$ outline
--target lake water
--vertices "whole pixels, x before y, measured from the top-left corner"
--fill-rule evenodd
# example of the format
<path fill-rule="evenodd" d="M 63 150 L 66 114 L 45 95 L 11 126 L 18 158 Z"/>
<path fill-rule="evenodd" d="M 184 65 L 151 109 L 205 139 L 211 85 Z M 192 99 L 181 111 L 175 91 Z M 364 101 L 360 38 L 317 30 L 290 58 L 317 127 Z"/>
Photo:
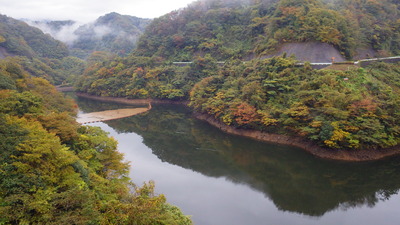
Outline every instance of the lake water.
<path fill-rule="evenodd" d="M 374 162 L 353 163 L 339 162 L 319 159 L 297 148 L 265 143 L 241 137 L 226 134 L 204 122 L 192 118 L 190 110 L 180 105 L 153 105 L 153 109 L 147 113 L 117 120 L 91 124 L 91 126 L 99 126 L 119 141 L 119 151 L 124 153 L 125 159 L 131 163 L 131 178 L 137 185 L 152 179 L 156 185 L 156 192 L 165 194 L 168 202 L 181 208 L 184 213 L 192 216 L 195 225 L 224 225 L 299 224 L 310 225 L 314 224 L 333 225 L 345 224 L 350 225 L 392 225 L 400 223 L 400 157 Z M 125 105 L 102 102 L 78 98 L 78 103 L 82 112 L 89 112 L 130 107 Z"/>

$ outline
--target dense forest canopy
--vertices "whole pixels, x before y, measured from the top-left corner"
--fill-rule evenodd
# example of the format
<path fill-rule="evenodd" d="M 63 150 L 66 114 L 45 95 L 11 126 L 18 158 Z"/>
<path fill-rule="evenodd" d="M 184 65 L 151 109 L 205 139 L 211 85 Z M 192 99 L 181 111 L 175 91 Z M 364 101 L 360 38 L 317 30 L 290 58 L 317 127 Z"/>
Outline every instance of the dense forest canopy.
<path fill-rule="evenodd" d="M 43 78 L 48 80 L 53 84 L 70 83 L 74 78 L 82 73 L 85 66 L 85 62 L 75 57 L 69 56 L 69 52 L 67 46 L 61 42 L 56 40 L 49 35 L 44 34 L 41 30 L 30 26 L 24 22 L 13 19 L 3 15 L 0 15 L 0 59 L 7 57 L 6 61 L 12 61 L 20 65 L 33 76 Z"/>
<path fill-rule="evenodd" d="M 71 55 L 85 60 L 90 54 L 96 51 L 105 51 L 124 56 L 128 55 L 136 46 L 138 38 L 144 31 L 146 27 L 151 21 L 151 19 L 139 18 L 134 16 L 124 15 L 112 12 L 100 17 L 94 21 L 82 24 L 82 23 L 71 20 L 63 20 L 57 21 L 41 20 L 37 21 L 25 20 L 28 24 L 38 28 L 67 45 Z"/>
<path fill-rule="evenodd" d="M 131 52 L 136 46 L 137 41 L 142 33 L 143 33 L 146 27 L 151 21 L 150 19 L 144 19 L 132 16 L 122 15 L 115 13 L 110 13 L 98 18 L 94 23 L 85 24 L 72 33 L 78 37 L 70 45 L 71 53 L 77 56 L 86 57 L 95 51 L 105 51 L 114 53 L 123 56 L 125 56 Z"/>
<path fill-rule="evenodd" d="M 167 204 L 165 196 L 153 194 L 154 184 L 150 182 L 140 187 L 131 183 L 128 177 L 129 164 L 123 162 L 123 155 L 116 150 L 117 143 L 98 127 L 79 126 L 75 121 L 76 107 L 71 100 L 67 99 L 60 93 L 45 79 L 31 76 L 17 61 L 10 59 L 0 61 L 0 207 L 0 224 L 191 224 L 190 220 L 180 212 L 177 207 Z"/>
<path fill-rule="evenodd" d="M 66 45 L 52 38 L 36 28 L 30 27 L 26 23 L 4 16 L 0 16 L 0 164 L 0 224 L 191 224 L 190 219 L 182 214 L 178 208 L 167 203 L 165 196 L 154 194 L 154 184 L 151 182 L 138 186 L 132 183 L 128 177 L 129 165 L 123 161 L 123 155 L 117 151 L 117 142 L 98 127 L 80 126 L 75 120 L 77 108 L 73 101 L 64 97 L 51 83 L 56 84 L 71 82 L 85 70 L 86 62 L 78 58 L 70 56 Z M 88 60 L 89 64 L 98 62 L 114 54 L 104 52 L 92 55 Z"/>
<path fill-rule="evenodd" d="M 29 26 L 25 22 L 19 21 L 3 15 L 0 15 L 0 34 L 3 40 L 0 44 L 0 47 L 5 48 L 9 54 L 14 55 L 21 55 L 26 56 L 30 58 L 35 57 L 51 58 L 60 59 L 64 57 L 68 56 L 69 53 L 66 45 L 61 42 L 56 40 L 48 35 L 46 35 L 40 30 L 36 28 Z"/>
<path fill-rule="evenodd" d="M 285 43 L 323 42 L 333 46 L 350 59 L 363 52 L 370 56 L 388 56 L 399 53 L 399 1 L 347 0 L 324 1 L 318 0 L 238 1 L 208 0 L 195 2 L 184 9 L 172 12 L 154 20 L 141 38 L 137 49 L 128 57 L 118 57 L 90 63 L 77 84 L 77 90 L 95 95 L 134 98 L 152 98 L 174 100 L 190 100 L 190 104 L 195 110 L 212 115 L 223 123 L 237 127 L 290 135 L 299 135 L 324 147 L 352 149 L 369 148 L 385 148 L 397 145 L 399 141 L 397 110 L 399 65 L 374 64 L 367 67 L 354 66 L 334 67 L 324 70 L 314 70 L 307 64 L 302 68 L 296 67 L 296 59 L 285 56 L 265 60 L 263 56 L 272 52 Z M 172 63 L 180 61 L 189 62 L 185 64 Z"/>
<path fill-rule="evenodd" d="M 196 111 L 210 115 L 221 122 L 234 127 L 302 137 L 326 148 L 337 149 L 376 149 L 397 146 L 400 141 L 400 97 L 399 64 L 374 63 L 368 66 L 353 65 L 333 66 L 323 70 L 313 70 L 308 62 L 300 67 L 294 57 L 285 55 L 264 59 L 285 43 L 298 43 L 317 42 L 329 44 L 350 60 L 361 56 L 388 56 L 400 54 L 400 2 L 396 0 L 247 0 L 200 0 L 181 10 L 172 12 L 152 21 L 141 37 L 135 50 L 113 30 L 102 37 L 102 41 L 94 40 L 90 33 L 95 31 L 95 26 L 82 27 L 78 32 L 87 38 L 76 44 L 92 54 L 85 60 L 70 56 L 67 46 L 25 23 L 0 15 L 0 171 L 0 224 L 32 223 L 37 224 L 191 224 L 190 220 L 175 207 L 167 204 L 164 195 L 154 195 L 152 182 L 139 187 L 132 184 L 127 177 L 129 165 L 121 161 L 123 156 L 116 151 L 116 142 L 99 128 L 80 126 L 75 122 L 76 108 L 73 102 L 64 98 L 51 84 L 76 83 L 76 90 L 95 95 L 134 98 L 148 98 L 190 101 L 190 106 Z M 137 20 L 111 13 L 97 20 L 98 24 L 117 27 L 131 34 L 138 34 L 148 21 Z M 136 20 L 139 30 L 131 26 Z"/>
<path fill-rule="evenodd" d="M 338 0 L 325 2 L 320 0 L 303 0 L 299 1 L 289 0 L 275 1 L 271 0 L 235 1 L 210 0 L 206 1 L 198 1 L 179 11 L 172 12 L 153 21 L 139 41 L 138 53 L 144 56 L 151 56 L 155 55 L 177 61 L 191 61 L 194 56 L 209 53 L 218 60 L 225 60 L 231 58 L 244 58 L 254 55 L 261 55 L 270 53 L 277 49 L 281 43 L 294 42 L 320 41 L 331 44 L 340 50 L 344 56 L 351 58 L 357 55 L 360 50 L 370 49 L 382 55 L 399 54 L 399 19 L 398 2 L 389 0 L 380 1 L 366 0 Z"/>
<path fill-rule="evenodd" d="M 356 68 L 346 71 L 324 70 L 314 70 L 309 67 L 299 68 L 295 67 L 293 58 L 277 58 L 250 61 L 245 64 L 237 63 L 224 66 L 217 75 L 206 78 L 195 85 L 190 94 L 190 105 L 199 111 L 212 115 L 223 123 L 237 127 L 255 129 L 269 132 L 302 136 L 328 148 L 354 149 L 383 148 L 398 145 L 400 140 L 398 117 L 400 99 L 398 91 L 400 86 L 399 79 L 400 65 L 378 64 L 366 68 Z"/>

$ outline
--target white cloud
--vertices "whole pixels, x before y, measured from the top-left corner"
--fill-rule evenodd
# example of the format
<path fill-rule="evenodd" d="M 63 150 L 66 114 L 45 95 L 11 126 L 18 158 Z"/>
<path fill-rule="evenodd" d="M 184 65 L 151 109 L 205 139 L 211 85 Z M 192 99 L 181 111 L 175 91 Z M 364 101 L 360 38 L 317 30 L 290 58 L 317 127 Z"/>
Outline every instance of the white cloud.
<path fill-rule="evenodd" d="M 90 22 L 105 14 L 112 12 L 116 12 L 125 15 L 129 15 L 144 18 L 153 18 L 158 17 L 172 11 L 185 7 L 194 0 L 120 0 L 113 0 L 115 1 L 106 0 L 32 0 L 28 1 L 24 0 L 0 0 L 1 9 L 0 13 L 18 19 L 25 18 L 33 20 L 41 20 L 45 19 L 56 20 L 65 20 L 70 19 L 82 22 Z"/>
<path fill-rule="evenodd" d="M 96 38 L 100 39 L 105 35 L 106 35 L 111 32 L 111 28 L 107 26 L 96 26 L 95 28 L 94 26 L 94 31 Z"/>
<path fill-rule="evenodd" d="M 78 40 L 78 36 L 74 33 L 77 28 L 83 24 L 77 23 L 76 23 L 69 25 L 62 26 L 60 30 L 55 30 L 45 23 L 34 23 L 31 21 L 25 21 L 30 25 L 36 27 L 40 29 L 45 33 L 49 34 L 56 39 L 61 41 L 69 45 L 71 45 L 77 38 Z"/>

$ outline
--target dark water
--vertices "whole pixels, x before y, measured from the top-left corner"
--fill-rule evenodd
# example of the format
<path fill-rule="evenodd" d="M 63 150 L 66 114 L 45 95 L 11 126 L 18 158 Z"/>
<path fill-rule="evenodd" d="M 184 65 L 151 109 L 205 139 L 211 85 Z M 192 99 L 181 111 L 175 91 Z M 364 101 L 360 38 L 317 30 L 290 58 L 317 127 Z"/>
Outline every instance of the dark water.
<path fill-rule="evenodd" d="M 204 225 L 313 224 L 356 224 L 400 224 L 400 158 L 364 163 L 349 163 L 324 160 L 316 158 L 297 148 L 269 144 L 226 134 L 203 122 L 192 118 L 189 110 L 183 106 L 167 105 L 154 105 L 150 112 L 132 117 L 91 125 L 102 127 L 119 141 L 119 150 L 125 154 L 126 160 L 131 162 L 131 176 L 136 185 L 151 180 L 156 181 L 156 192 L 165 194 L 169 202 L 180 207 L 185 214 L 191 215 L 195 224 Z M 82 99 L 77 99 L 81 110 L 86 112 L 128 107 L 128 106 Z"/>

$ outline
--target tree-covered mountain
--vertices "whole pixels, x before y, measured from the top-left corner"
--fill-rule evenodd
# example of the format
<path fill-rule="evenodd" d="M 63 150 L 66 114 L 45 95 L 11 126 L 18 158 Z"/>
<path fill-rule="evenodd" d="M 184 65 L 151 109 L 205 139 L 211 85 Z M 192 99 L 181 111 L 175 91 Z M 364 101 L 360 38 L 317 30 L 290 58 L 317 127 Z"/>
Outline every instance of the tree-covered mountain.
<path fill-rule="evenodd" d="M 0 59 L 0 220 L 0 224 L 183 224 L 191 224 L 190 219 L 182 214 L 178 208 L 167 203 L 164 195 L 155 195 L 153 191 L 154 186 L 151 182 L 140 187 L 132 184 L 128 177 L 129 165 L 123 161 L 123 155 L 117 151 L 117 143 L 98 127 L 81 126 L 75 121 L 76 111 L 76 106 L 45 79 L 31 76 L 19 63 L 12 58 Z"/>
<path fill-rule="evenodd" d="M 295 61 L 291 58 L 274 57 L 270 59 L 250 61 L 245 64 L 238 62 L 224 66 L 217 75 L 206 78 L 195 85 L 190 94 L 190 105 L 199 112 L 208 114 L 225 124 L 240 128 L 257 130 L 274 133 L 303 137 L 324 147 L 336 149 L 372 149 L 393 147 L 400 144 L 399 122 L 400 85 L 399 80 L 400 64 L 390 64 L 378 63 L 365 68 L 352 68 L 345 71 L 333 70 L 314 70 L 307 66 L 300 68 L 295 66 Z"/>
<path fill-rule="evenodd" d="M 69 56 L 69 51 L 66 45 L 47 34 L 45 34 L 39 29 L 31 26 L 24 22 L 2 15 L 0 15 L 0 59 L 8 57 L 6 61 L 11 61 L 20 65 L 33 76 L 44 78 L 54 84 L 60 84 L 66 82 L 70 82 L 73 77 L 82 74 L 85 66 L 84 62 L 78 58 Z"/>
<path fill-rule="evenodd" d="M 2 15 L 0 15 L 0 48 L 4 49 L 7 54 L 2 56 L 12 55 L 25 56 L 29 58 L 37 57 L 48 58 L 60 59 L 69 55 L 67 46 L 61 42 L 53 38 L 49 35 L 45 35 L 40 29 L 30 26 L 24 22 Z"/>
<path fill-rule="evenodd" d="M 150 19 L 144 19 L 132 16 L 125 15 L 121 15 L 117 13 L 110 13 L 98 18 L 94 23 L 81 26 L 73 33 L 78 36 L 71 46 L 73 52 L 82 50 L 87 53 L 91 53 L 95 51 L 106 51 L 118 54 L 119 55 L 128 55 L 136 46 L 136 44 L 140 36 L 144 31 L 146 27 L 151 21 Z"/>
<path fill-rule="evenodd" d="M 113 12 L 100 17 L 93 22 L 85 24 L 80 24 L 71 20 L 61 21 L 30 21 L 29 24 L 37 27 L 53 36 L 55 38 L 62 41 L 67 44 L 73 56 L 77 56 L 81 58 L 85 58 L 95 51 L 105 51 L 124 56 L 130 53 L 135 47 L 140 36 L 144 31 L 146 27 L 151 21 L 151 19 L 145 19 L 127 15 L 123 15 Z"/>
<path fill-rule="evenodd" d="M 345 57 L 350 59 L 362 54 L 366 57 L 399 54 L 400 16 L 398 9 L 400 2 L 393 0 L 376 1 L 370 0 L 303 0 L 299 1 L 291 0 L 269 1 L 258 0 L 242 1 L 205 0 L 195 2 L 184 9 L 170 13 L 154 20 L 141 38 L 137 49 L 129 56 L 89 64 L 77 85 L 77 90 L 96 95 L 135 98 L 151 98 L 175 100 L 190 100 L 190 104 L 195 110 L 212 115 L 221 122 L 235 127 L 303 137 L 326 148 L 357 149 L 391 147 L 400 144 L 400 137 L 397 113 L 399 90 L 398 77 L 400 65 L 374 64 L 364 68 L 359 65 L 336 66 L 323 70 L 312 70 L 308 63 L 302 68 L 297 66 L 295 59 L 286 55 L 266 60 L 265 57 L 275 52 L 284 44 L 323 43 L 336 49 Z M 181 64 L 172 63 L 176 61 L 189 61 Z"/>
<path fill-rule="evenodd" d="M 0 15 L 0 47 L 2 55 L 0 61 L 0 224 L 191 224 L 190 219 L 182 214 L 178 208 L 167 203 L 165 196 L 154 194 L 154 184 L 150 182 L 139 186 L 134 185 L 128 177 L 129 165 L 123 161 L 123 155 L 118 152 L 116 141 L 99 128 L 82 126 L 75 121 L 77 107 L 72 100 L 65 98 L 49 81 L 55 84 L 65 82 L 72 77 L 82 73 L 86 63 L 79 58 L 68 56 L 67 46 L 24 22 Z M 63 23 L 53 25 L 62 27 Z"/>
<path fill-rule="evenodd" d="M 177 61 L 191 61 L 194 56 L 209 53 L 219 60 L 225 60 L 232 57 L 241 58 L 270 54 L 284 43 L 317 41 L 327 43 L 335 47 L 347 58 L 351 58 L 365 50 L 370 50 L 375 54 L 387 55 L 394 54 L 399 54 L 399 23 L 400 15 L 398 9 L 399 2 L 395 0 L 385 0 L 381 1 L 367 0 L 335 0 L 331 1 L 313 0 L 251 0 L 247 1 L 235 0 L 205 0 L 195 2 L 183 10 L 172 12 L 153 21 L 141 38 L 138 47 L 138 53 L 144 56 L 151 56 L 155 55 Z"/>

